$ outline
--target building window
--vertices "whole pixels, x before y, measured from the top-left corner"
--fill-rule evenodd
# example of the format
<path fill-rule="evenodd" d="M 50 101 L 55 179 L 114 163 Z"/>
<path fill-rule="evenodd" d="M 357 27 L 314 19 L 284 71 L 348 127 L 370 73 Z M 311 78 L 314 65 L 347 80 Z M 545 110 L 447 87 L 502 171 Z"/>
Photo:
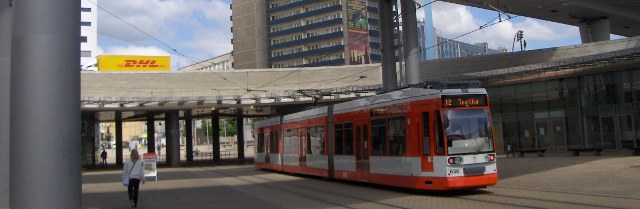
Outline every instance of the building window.
<path fill-rule="evenodd" d="M 81 57 L 93 57 L 91 55 L 91 51 L 81 51 Z"/>
<path fill-rule="evenodd" d="M 81 40 L 80 38 L 81 42 L 82 43 L 87 43 L 87 37 L 85 36 L 81 36 Z"/>
<path fill-rule="evenodd" d="M 81 12 L 91 12 L 91 8 L 81 8 Z"/>
<path fill-rule="evenodd" d="M 81 24 L 81 26 L 91 26 L 91 22 L 86 22 L 82 21 Z"/>

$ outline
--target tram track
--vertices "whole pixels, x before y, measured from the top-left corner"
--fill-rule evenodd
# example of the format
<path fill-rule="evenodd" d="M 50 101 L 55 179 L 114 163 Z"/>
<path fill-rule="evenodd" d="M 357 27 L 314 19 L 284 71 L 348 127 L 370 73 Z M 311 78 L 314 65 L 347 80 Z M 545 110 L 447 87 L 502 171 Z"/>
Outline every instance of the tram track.
<path fill-rule="evenodd" d="M 343 183 L 338 184 L 321 180 L 309 178 L 303 178 L 314 182 L 298 181 L 296 175 L 287 175 L 270 172 L 257 172 L 251 169 L 216 169 L 198 168 L 192 171 L 205 178 L 213 176 L 238 182 L 218 182 L 223 185 L 231 188 L 238 184 L 251 185 L 258 188 L 253 191 L 237 190 L 251 196 L 270 203 L 274 206 L 287 208 L 296 205 L 295 201 L 320 203 L 316 208 L 320 207 L 329 208 L 337 207 L 344 208 L 422 208 L 435 203 L 460 208 L 532 208 L 536 209 L 549 208 L 601 208 L 605 209 L 620 208 L 639 208 L 640 202 L 638 198 L 605 194 L 569 192 L 528 188 L 521 188 L 505 186 L 492 186 L 486 189 L 457 192 L 426 192 L 390 189 L 375 189 L 367 191 L 368 196 L 358 196 L 361 189 L 372 189 L 368 187 L 352 187 Z M 260 192 L 274 191 L 290 197 L 288 202 L 282 203 L 260 193 Z M 474 204 L 474 207 L 467 207 Z"/>
<path fill-rule="evenodd" d="M 377 205 L 376 209 L 381 207 L 385 208 L 397 208 L 402 209 L 408 207 L 404 207 L 377 202 L 373 201 L 375 200 L 364 199 L 348 195 L 332 192 L 317 189 L 293 184 L 289 183 L 285 184 L 281 182 L 287 182 L 251 175 L 246 175 L 246 173 L 236 173 L 224 172 L 224 170 L 212 170 L 199 168 L 204 172 L 220 175 L 228 178 L 232 178 L 240 180 L 250 184 L 257 185 L 272 190 L 276 190 L 290 195 L 297 196 L 315 201 L 326 203 L 335 206 L 347 208 L 360 208 L 350 206 L 340 202 L 353 202 L 355 201 Z M 257 198 L 267 201 L 271 201 L 270 199 L 262 197 L 258 195 L 251 195 Z M 331 195 L 331 198 L 317 198 L 320 197 L 326 197 L 326 195 Z M 301 192 L 300 188 L 306 190 L 306 193 Z M 264 185 L 266 180 L 270 186 Z M 323 193 L 319 195 L 315 195 L 312 193 Z M 279 202 L 274 204 L 281 206 Z M 296 189 L 286 188 L 288 187 L 293 187 Z"/>

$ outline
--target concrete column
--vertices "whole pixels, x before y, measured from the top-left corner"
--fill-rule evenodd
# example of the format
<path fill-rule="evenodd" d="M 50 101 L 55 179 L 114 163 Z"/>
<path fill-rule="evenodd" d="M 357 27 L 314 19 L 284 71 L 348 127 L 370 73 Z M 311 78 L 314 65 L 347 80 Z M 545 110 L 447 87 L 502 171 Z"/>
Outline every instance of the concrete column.
<path fill-rule="evenodd" d="M 192 111 L 190 110 L 185 110 L 184 113 L 185 128 L 186 142 L 186 157 L 189 162 L 193 161 L 193 128 Z"/>
<path fill-rule="evenodd" d="M 169 111 L 165 113 L 165 117 L 166 137 L 167 148 L 166 152 L 167 160 L 167 164 L 173 167 L 179 167 L 180 163 L 180 147 L 179 138 L 180 134 L 179 123 L 179 114 L 177 110 L 173 111 Z"/>
<path fill-rule="evenodd" d="M 11 65 L 11 23 L 12 19 L 11 8 L 9 4 L 10 0 L 0 0 L 0 32 L 0 58 L 0 169 L 0 183 L 0 208 L 9 208 L 9 201 L 10 169 L 9 171 L 10 163 L 10 107 L 10 87 Z"/>
<path fill-rule="evenodd" d="M 397 87 L 397 77 L 396 68 L 394 34 L 394 25 L 393 6 L 391 0 L 380 0 L 378 4 L 379 4 L 379 15 L 381 28 L 380 29 L 380 39 L 382 47 L 382 68 L 383 76 L 382 80 L 383 84 L 383 91 L 394 91 Z"/>
<path fill-rule="evenodd" d="M 115 153 L 116 165 L 121 166 L 123 165 L 123 141 L 122 122 L 123 124 L 122 117 L 122 112 L 120 111 L 116 111 L 115 114 L 115 129 L 116 151 Z"/>
<path fill-rule="evenodd" d="M 219 123 L 220 119 L 219 112 L 218 110 L 213 110 L 211 114 L 212 130 L 212 144 L 213 160 L 215 161 L 219 161 L 220 159 L 220 127 Z"/>
<path fill-rule="evenodd" d="M 420 50 L 418 42 L 417 32 L 416 6 L 414 0 L 401 0 L 402 14 L 403 44 L 405 61 L 406 79 L 407 84 L 410 85 L 417 84 L 421 82 L 420 70 L 419 65 L 420 55 Z"/>
<path fill-rule="evenodd" d="M 237 149 L 238 159 L 244 159 L 244 136 L 243 115 L 243 109 L 241 106 L 240 108 L 236 108 L 236 115 L 237 143 Z M 241 100 L 237 100 L 237 104 L 241 104 Z"/>
<path fill-rule="evenodd" d="M 11 90 L 10 106 L 11 110 L 10 123 L 11 128 L 10 139 L 10 181 L 10 209 L 32 208 L 82 208 L 81 183 L 81 157 L 80 68 L 80 0 L 63 0 L 53 1 L 31 0 L 13 1 L 11 57 Z"/>
<path fill-rule="evenodd" d="M 147 152 L 150 153 L 155 153 L 155 114 L 153 113 L 148 113 L 147 118 L 146 124 L 147 126 Z"/>
<path fill-rule="evenodd" d="M 610 40 L 610 21 L 606 18 L 599 19 L 589 20 L 578 25 L 582 42 L 583 44 L 588 43 L 601 41 Z"/>

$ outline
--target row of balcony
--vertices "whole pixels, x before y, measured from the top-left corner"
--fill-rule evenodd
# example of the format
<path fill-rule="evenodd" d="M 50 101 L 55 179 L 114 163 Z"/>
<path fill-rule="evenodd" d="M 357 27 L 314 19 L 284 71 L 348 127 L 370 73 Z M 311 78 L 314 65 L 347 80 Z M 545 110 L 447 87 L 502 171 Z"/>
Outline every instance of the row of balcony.
<path fill-rule="evenodd" d="M 304 51 L 296 53 L 290 54 L 274 57 L 269 57 L 268 61 L 270 62 L 268 63 L 287 60 L 291 59 L 307 57 L 316 56 L 326 55 L 335 52 L 342 52 L 344 49 L 344 45 L 335 45 L 337 46 L 332 46 L 319 49 Z"/>
<path fill-rule="evenodd" d="M 333 6 L 332 6 L 316 10 L 302 13 L 274 20 L 272 20 L 268 21 L 268 26 L 275 25 L 291 21 L 299 20 L 305 18 L 311 17 L 322 14 L 327 13 L 339 11 L 343 10 L 341 5 L 335 5 Z"/>
<path fill-rule="evenodd" d="M 290 34 L 297 33 L 310 30 L 319 28 L 323 28 L 334 25 L 338 25 L 342 24 L 342 18 L 338 18 L 330 20 L 321 22 L 302 26 L 294 28 L 273 32 L 268 33 L 268 38 Z"/>
<path fill-rule="evenodd" d="M 324 41 L 343 37 L 343 32 L 341 31 L 337 31 L 339 32 L 335 32 L 321 35 L 312 37 L 304 38 L 287 42 L 271 45 L 269 45 L 268 49 L 271 50 L 280 49 L 293 46 L 305 44 L 303 43 L 310 43 Z"/>

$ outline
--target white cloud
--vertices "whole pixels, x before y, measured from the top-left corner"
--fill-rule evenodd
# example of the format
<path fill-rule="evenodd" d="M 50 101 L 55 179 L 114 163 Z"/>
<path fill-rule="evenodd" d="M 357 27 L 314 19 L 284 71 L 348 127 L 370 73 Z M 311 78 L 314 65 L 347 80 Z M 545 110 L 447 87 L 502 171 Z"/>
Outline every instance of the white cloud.
<path fill-rule="evenodd" d="M 513 42 L 513 36 L 519 30 L 523 30 L 525 34 L 525 38 L 530 48 L 543 48 L 550 47 L 547 42 L 561 40 L 579 36 L 577 27 L 524 17 L 518 17 L 508 21 L 504 21 L 499 23 L 497 19 L 488 24 L 497 23 L 497 24 L 472 33 L 455 40 L 470 43 L 487 42 L 490 48 L 507 47 L 509 49 Z M 482 20 L 471 11 L 471 7 L 442 2 L 432 3 L 434 26 L 437 30 L 438 35 L 447 38 L 454 38 L 477 29 L 486 24 L 488 20 Z M 501 18 L 506 19 L 505 14 Z"/>
<path fill-rule="evenodd" d="M 102 9 L 98 10 L 99 19 L 98 30 L 104 40 L 99 40 L 99 44 L 108 53 L 122 52 L 127 53 L 146 53 L 145 55 L 157 54 L 164 51 L 164 55 L 172 55 L 172 67 L 181 67 L 193 64 L 192 59 L 183 57 L 174 52 L 174 49 L 180 53 L 199 61 L 229 52 L 233 49 L 230 42 L 232 35 L 229 31 L 231 24 L 229 18 L 231 11 L 227 2 L 220 0 L 101 0 L 98 5 L 116 15 L 116 17 Z M 148 34 L 146 35 L 124 22 L 120 18 Z M 108 34 L 119 38 L 108 37 L 103 34 Z M 161 43 L 153 39 L 158 39 Z"/>

